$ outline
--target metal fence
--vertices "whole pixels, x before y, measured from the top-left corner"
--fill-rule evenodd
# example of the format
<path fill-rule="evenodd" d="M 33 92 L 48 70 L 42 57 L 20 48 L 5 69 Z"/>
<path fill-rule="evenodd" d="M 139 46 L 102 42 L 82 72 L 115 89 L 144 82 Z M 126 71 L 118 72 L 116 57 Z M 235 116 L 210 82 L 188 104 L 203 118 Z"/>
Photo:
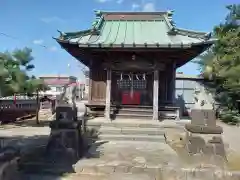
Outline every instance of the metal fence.
<path fill-rule="evenodd" d="M 0 100 L 0 111 L 17 110 L 33 110 L 37 108 L 37 104 L 36 97 L 20 96 L 11 96 L 7 97 L 1 97 Z"/>

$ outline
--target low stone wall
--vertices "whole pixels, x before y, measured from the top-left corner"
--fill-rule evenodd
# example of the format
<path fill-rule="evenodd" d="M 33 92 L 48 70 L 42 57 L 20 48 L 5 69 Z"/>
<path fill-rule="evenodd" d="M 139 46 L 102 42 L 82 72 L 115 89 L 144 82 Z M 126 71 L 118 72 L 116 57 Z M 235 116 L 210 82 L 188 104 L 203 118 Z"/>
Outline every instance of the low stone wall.
<path fill-rule="evenodd" d="M 10 148 L 8 149 L 2 150 L 0 153 L 0 180 L 18 180 L 19 178 L 18 163 L 19 157 L 19 153 L 16 149 L 12 148 Z"/>
<path fill-rule="evenodd" d="M 17 180 L 19 179 L 18 162 L 19 158 L 17 157 L 9 161 L 5 162 L 0 165 L 0 179 L 3 180 Z"/>

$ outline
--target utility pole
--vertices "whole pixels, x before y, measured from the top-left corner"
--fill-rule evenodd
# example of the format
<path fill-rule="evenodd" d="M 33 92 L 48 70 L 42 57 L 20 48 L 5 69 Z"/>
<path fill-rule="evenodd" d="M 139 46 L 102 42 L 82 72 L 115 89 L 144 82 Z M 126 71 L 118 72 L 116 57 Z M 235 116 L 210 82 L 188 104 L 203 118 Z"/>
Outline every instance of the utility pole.
<path fill-rule="evenodd" d="M 40 125 L 38 124 L 40 124 L 39 117 L 39 107 L 40 109 L 39 105 L 40 107 L 39 100 L 39 90 L 37 90 L 36 94 L 37 92 L 36 103 L 37 104 L 36 107 L 37 105 L 36 110 L 36 124 Z"/>

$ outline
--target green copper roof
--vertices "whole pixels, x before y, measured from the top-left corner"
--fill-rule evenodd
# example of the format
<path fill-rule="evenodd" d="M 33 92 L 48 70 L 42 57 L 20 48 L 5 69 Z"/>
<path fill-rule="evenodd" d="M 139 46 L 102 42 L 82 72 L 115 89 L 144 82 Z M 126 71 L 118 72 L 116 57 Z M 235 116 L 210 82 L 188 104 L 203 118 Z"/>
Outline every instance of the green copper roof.
<path fill-rule="evenodd" d="M 58 42 L 63 43 L 77 44 L 81 47 L 100 47 L 104 48 L 115 47 L 130 48 L 139 47 L 149 47 L 153 48 L 166 47 L 178 48 L 179 47 L 186 48 L 190 47 L 195 44 L 211 44 L 215 41 L 211 39 L 210 34 L 181 29 L 175 27 L 172 18 L 172 12 L 156 12 L 152 13 L 144 12 L 104 12 L 98 11 L 96 14 L 96 21 L 92 24 L 92 28 L 88 30 L 78 32 L 68 33 L 61 33 L 61 36 L 57 40 Z"/>

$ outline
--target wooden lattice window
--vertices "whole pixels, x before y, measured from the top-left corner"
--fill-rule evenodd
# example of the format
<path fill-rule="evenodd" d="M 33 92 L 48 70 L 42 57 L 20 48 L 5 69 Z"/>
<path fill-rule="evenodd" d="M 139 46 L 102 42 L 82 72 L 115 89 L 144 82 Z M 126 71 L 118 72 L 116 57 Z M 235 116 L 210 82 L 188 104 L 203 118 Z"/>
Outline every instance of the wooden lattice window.
<path fill-rule="evenodd" d="M 118 88 L 122 90 L 128 90 L 132 89 L 137 90 L 143 90 L 147 88 L 147 81 L 145 77 L 143 79 L 143 76 L 139 77 L 138 75 L 131 74 L 133 75 L 127 75 L 120 77 L 117 81 Z"/>

